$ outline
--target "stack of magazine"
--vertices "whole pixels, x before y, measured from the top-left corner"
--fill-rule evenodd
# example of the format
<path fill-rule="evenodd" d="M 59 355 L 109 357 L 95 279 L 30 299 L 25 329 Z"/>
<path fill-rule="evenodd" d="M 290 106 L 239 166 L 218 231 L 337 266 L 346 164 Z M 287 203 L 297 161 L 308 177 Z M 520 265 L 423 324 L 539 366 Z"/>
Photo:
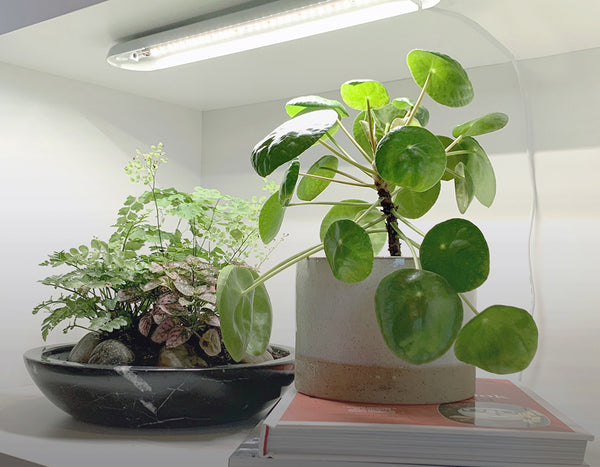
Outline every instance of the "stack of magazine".
<path fill-rule="evenodd" d="M 575 424 L 534 393 L 508 380 L 496 379 L 477 379 L 475 397 L 460 402 L 428 405 L 385 405 L 342 402 L 310 397 L 289 389 L 265 419 L 238 448 L 229 459 L 229 467 L 269 466 L 274 467 L 326 467 L 463 466 L 467 467 L 584 466 L 584 457 L 587 444 L 594 437 Z"/>

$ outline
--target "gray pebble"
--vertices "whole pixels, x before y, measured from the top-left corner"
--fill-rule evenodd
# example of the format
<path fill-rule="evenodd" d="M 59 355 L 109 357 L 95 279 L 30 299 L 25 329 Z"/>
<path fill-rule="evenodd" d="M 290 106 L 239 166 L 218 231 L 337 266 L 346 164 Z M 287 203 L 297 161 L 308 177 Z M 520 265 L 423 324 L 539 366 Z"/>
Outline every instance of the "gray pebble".
<path fill-rule="evenodd" d="M 110 339 L 101 342 L 96 346 L 89 359 L 88 363 L 92 364 L 109 365 L 127 365 L 132 364 L 135 360 L 135 356 L 132 350 L 122 343 L 116 340 Z"/>
<path fill-rule="evenodd" d="M 94 332 L 90 332 L 82 337 L 79 342 L 75 345 L 69 354 L 68 361 L 82 363 L 87 363 L 92 353 L 95 348 L 100 342 L 100 338 L 98 333 Z"/>

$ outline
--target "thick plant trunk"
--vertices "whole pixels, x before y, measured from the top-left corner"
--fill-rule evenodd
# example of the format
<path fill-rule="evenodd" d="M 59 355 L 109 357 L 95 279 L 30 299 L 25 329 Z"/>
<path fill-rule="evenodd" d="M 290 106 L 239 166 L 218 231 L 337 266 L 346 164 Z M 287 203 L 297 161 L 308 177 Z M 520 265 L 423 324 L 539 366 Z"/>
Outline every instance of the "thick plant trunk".
<path fill-rule="evenodd" d="M 378 194 L 381 199 L 382 212 L 386 215 L 386 226 L 388 238 L 388 250 L 391 256 L 401 256 L 401 250 L 399 236 L 394 226 L 397 226 L 397 220 L 392 212 L 396 207 L 393 202 L 391 195 L 388 189 L 385 185 L 385 182 L 381 183 L 376 183 L 378 190 Z"/>

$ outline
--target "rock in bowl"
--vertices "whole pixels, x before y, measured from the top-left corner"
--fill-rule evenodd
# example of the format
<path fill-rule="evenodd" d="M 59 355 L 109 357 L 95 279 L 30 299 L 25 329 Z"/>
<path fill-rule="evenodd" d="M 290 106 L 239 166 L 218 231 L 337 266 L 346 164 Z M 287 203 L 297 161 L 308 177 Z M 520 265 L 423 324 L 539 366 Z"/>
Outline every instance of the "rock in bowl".
<path fill-rule="evenodd" d="M 222 423 L 247 418 L 261 411 L 281 396 L 283 388 L 291 384 L 294 377 L 294 349 L 282 346 L 271 346 L 278 357 L 274 360 L 260 363 L 231 365 L 208 368 L 170 368 L 147 366 L 115 366 L 97 365 L 68 362 L 67 358 L 72 348 L 72 344 L 39 347 L 24 353 L 25 364 L 34 382 L 51 402 L 78 420 L 102 425 L 139 428 L 148 427 L 186 427 Z"/>

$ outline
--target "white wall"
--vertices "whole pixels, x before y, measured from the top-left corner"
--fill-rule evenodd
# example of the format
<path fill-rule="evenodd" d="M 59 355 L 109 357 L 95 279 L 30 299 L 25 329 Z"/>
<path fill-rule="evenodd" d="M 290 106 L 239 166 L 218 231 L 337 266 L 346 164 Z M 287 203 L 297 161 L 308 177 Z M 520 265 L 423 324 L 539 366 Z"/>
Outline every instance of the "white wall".
<path fill-rule="evenodd" d="M 127 195 L 141 192 L 143 188 L 131 184 L 123 169 L 136 149 L 147 150 L 150 145 L 163 142 L 170 160 L 158 173 L 160 185 L 190 189 L 199 183 L 202 117 L 201 113 L 76 82 L 0 64 L 0 197 L 1 201 L 0 256 L 2 263 L 0 286 L 0 367 L 4 370 L 0 385 L 13 386 L 31 383 L 21 359 L 24 350 L 42 345 L 40 326 L 43 316 L 31 314 L 31 309 L 55 291 L 36 282 L 54 272 L 50 269 L 37 266 L 51 252 L 89 243 L 93 236 L 106 239 L 116 218 L 116 213 Z M 76 341 L 77 333 L 65 335 L 58 328 L 50 336 L 47 342 Z"/>
<path fill-rule="evenodd" d="M 536 292 L 534 314 L 542 335 L 537 357 L 529 369 L 517 377 L 587 429 L 600 436 L 600 410 L 596 400 L 600 387 L 599 339 L 600 323 L 596 309 L 600 300 L 600 288 L 596 285 L 600 276 L 598 237 L 600 233 L 600 185 L 594 180 L 600 169 L 600 136 L 597 110 L 600 106 L 600 91 L 596 77 L 600 71 L 600 48 L 576 53 L 526 61 L 519 64 L 531 108 L 539 200 L 533 249 Z M 532 309 L 528 254 L 529 213 L 532 200 L 532 183 L 526 144 L 527 127 L 516 76 L 510 64 L 469 70 L 477 94 L 474 103 L 463 110 L 441 109 L 429 100 L 425 104 L 432 112 L 431 129 L 448 134 L 454 125 L 491 111 L 504 111 L 512 120 L 502 132 L 481 137 L 480 141 L 492 158 L 498 180 L 498 196 L 490 210 L 474 204 L 467 213 L 482 229 L 490 244 L 492 265 L 491 276 L 480 290 L 478 299 L 480 306 L 503 303 Z M 258 105 L 204 112 L 202 184 L 243 196 L 258 193 L 261 182 L 250 166 L 249 152 L 257 142 L 286 118 L 283 100 Z M 318 224 L 324 209 L 295 207 L 288 210 L 282 229 L 290 235 L 272 256 L 272 264 L 318 241 Z M 267 283 L 275 311 L 273 341 L 288 344 L 294 343 L 294 270 L 288 270 Z M 420 223 L 425 228 L 444 217 L 458 215 L 451 193 Z M 414 83 L 402 81 L 387 83 L 393 94 L 416 97 Z M 588 448 L 587 460 L 592 465 L 600 465 L 600 440 Z M 302 161 L 304 170 L 325 151 L 312 151 Z M 337 91 L 315 89 L 313 93 L 339 99 Z M 340 83 L 356 76 L 340 76 Z M 278 183 L 282 175 L 277 171 L 273 178 Z M 449 52 L 459 60 L 460 54 Z M 324 193 L 323 199 L 334 198 Z"/>

